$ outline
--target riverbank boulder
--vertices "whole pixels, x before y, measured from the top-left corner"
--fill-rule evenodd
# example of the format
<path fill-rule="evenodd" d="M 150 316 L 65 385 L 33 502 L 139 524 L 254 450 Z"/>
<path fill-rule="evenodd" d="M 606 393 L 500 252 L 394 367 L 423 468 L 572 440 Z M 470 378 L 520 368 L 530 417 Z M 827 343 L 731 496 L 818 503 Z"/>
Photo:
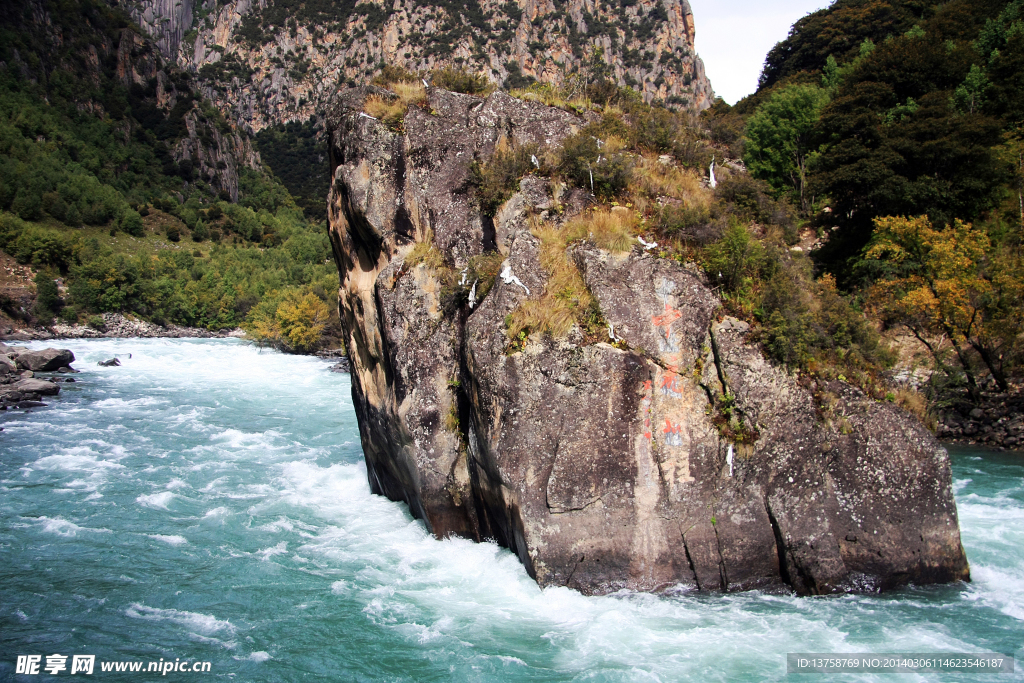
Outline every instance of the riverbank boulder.
<path fill-rule="evenodd" d="M 724 316 L 717 296 L 696 267 L 656 257 L 640 247 L 614 254 L 585 241 L 569 245 L 565 255 L 595 300 L 609 333 L 595 337 L 576 326 L 559 338 L 532 333 L 510 340 L 506 322 L 523 306 L 536 305 L 550 282 L 530 220 L 544 219 L 556 227 L 586 204 L 586 197 L 562 197 L 548 179 L 531 175 L 491 219 L 472 200 L 470 168 L 503 147 L 533 144 L 542 155 L 586 123 L 573 114 L 496 93 L 483 99 L 430 88 L 426 107 L 410 109 L 400 133 L 361 113 L 368 89 L 343 90 L 328 121 L 332 182 L 329 200 L 330 239 L 341 278 L 339 302 L 351 365 L 352 389 L 371 490 L 408 505 L 435 535 L 495 540 L 513 550 L 540 585 L 564 585 L 588 593 L 685 587 L 721 591 L 783 588 L 806 594 L 883 589 L 908 584 L 965 580 L 970 576 L 960 538 L 948 456 L 926 429 L 896 406 L 874 401 L 846 382 L 807 383 L 768 362 L 743 322 Z M 500 261 L 500 278 L 454 286 L 447 273 L 473 272 L 482 257 Z"/>
<path fill-rule="evenodd" d="M 24 394 L 51 395 L 56 395 L 60 392 L 60 388 L 58 384 L 47 380 L 33 378 L 29 378 L 20 381 L 13 385 L 14 389 Z"/>
<path fill-rule="evenodd" d="M 70 350 L 49 348 L 36 351 L 22 351 L 15 356 L 15 360 L 19 368 L 39 372 L 51 372 L 63 367 L 69 367 L 76 357 Z"/>
<path fill-rule="evenodd" d="M 70 350 L 51 348 L 33 351 L 25 347 L 4 345 L 0 342 L 0 409 L 41 407 L 46 405 L 38 401 L 41 396 L 56 396 L 60 391 L 59 380 L 53 381 L 35 376 L 38 373 L 54 372 L 61 373 L 73 373 L 78 372 L 69 366 L 76 358 Z"/>

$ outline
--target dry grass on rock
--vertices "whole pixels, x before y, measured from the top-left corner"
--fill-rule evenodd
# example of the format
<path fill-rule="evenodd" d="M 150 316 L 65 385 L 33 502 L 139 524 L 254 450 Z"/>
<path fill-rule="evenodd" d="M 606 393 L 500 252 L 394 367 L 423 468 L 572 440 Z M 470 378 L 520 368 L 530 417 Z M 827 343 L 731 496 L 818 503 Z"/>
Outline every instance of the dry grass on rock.
<path fill-rule="evenodd" d="M 540 262 L 548 277 L 544 291 L 540 298 L 529 299 L 521 304 L 507 319 L 507 329 L 510 339 L 517 340 L 523 332 L 547 334 L 558 339 L 567 336 L 575 324 L 586 337 L 597 337 L 602 334 L 605 324 L 596 300 L 587 287 L 577 267 L 568 257 L 567 248 L 574 242 L 586 240 L 605 250 L 616 252 L 629 251 L 635 241 L 636 218 L 632 211 L 621 210 L 598 210 L 571 220 L 563 226 L 547 223 L 537 223 L 531 232 L 540 239 Z"/>
<path fill-rule="evenodd" d="M 426 104 L 426 91 L 422 83 L 400 81 L 387 84 L 384 87 L 394 93 L 395 97 L 373 95 L 367 98 L 364 104 L 364 112 L 380 120 L 393 130 L 401 130 L 406 115 L 410 107 Z"/>

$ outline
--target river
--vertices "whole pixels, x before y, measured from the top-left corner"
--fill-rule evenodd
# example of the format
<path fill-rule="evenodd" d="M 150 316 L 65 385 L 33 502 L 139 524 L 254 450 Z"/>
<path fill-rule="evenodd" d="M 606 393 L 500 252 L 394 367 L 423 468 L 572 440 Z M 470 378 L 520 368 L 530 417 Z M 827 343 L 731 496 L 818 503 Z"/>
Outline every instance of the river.
<path fill-rule="evenodd" d="M 81 371 L 49 408 L 0 414 L 0 680 L 47 680 L 50 675 L 15 676 L 17 655 L 67 655 L 67 668 L 51 678 L 70 676 L 73 654 L 95 655 L 97 680 L 155 679 L 100 672 L 100 662 L 210 661 L 210 673 L 168 672 L 165 680 L 304 681 L 719 681 L 821 680 L 820 676 L 786 673 L 786 652 L 996 652 L 1018 656 L 1016 674 L 842 675 L 838 680 L 1024 680 L 1024 454 L 957 449 L 952 452 L 956 499 L 973 579 L 971 584 L 909 589 L 881 595 L 808 598 L 762 593 L 583 596 L 566 588 L 539 589 L 512 554 L 495 545 L 432 538 L 405 507 L 369 493 L 347 375 L 331 373 L 325 360 L 260 351 L 237 340 L 67 340 Z M 122 367 L 98 367 L 97 361 L 117 355 Z"/>

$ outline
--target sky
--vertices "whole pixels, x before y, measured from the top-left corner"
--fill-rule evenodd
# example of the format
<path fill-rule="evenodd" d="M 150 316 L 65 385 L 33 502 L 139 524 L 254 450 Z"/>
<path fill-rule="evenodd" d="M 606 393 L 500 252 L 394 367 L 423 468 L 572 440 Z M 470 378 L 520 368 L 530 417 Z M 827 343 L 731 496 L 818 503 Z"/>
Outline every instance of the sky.
<path fill-rule="evenodd" d="M 766 55 L 775 44 L 786 37 L 792 24 L 805 15 L 831 4 L 830 0 L 689 0 L 694 14 L 696 52 L 701 57 L 715 93 L 730 104 L 755 91 Z"/>

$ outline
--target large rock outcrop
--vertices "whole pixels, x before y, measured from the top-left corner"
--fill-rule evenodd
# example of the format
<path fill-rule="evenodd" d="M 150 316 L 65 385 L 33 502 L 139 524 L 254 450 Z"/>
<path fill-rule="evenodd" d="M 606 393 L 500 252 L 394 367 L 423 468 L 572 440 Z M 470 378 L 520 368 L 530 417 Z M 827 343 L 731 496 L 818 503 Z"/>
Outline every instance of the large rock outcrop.
<path fill-rule="evenodd" d="M 815 594 L 967 579 L 946 452 L 920 424 L 891 404 L 877 403 L 844 382 L 804 384 L 766 361 L 740 321 L 721 316 L 719 301 L 697 270 L 644 252 L 609 253 L 583 241 L 566 251 L 620 341 L 613 345 L 589 340 L 575 327 L 564 339 L 536 336 L 510 348 L 505 318 L 526 300 L 542 295 L 548 276 L 540 262 L 540 240 L 530 232 L 530 216 L 556 217 L 548 179 L 530 176 L 491 221 L 476 210 L 468 180 L 471 161 L 488 159 L 497 145 L 530 143 L 552 148 L 585 123 L 567 112 L 515 100 L 499 92 L 484 100 L 430 89 L 428 107 L 411 109 L 399 134 L 360 113 L 366 89 L 343 91 L 329 120 L 332 187 L 329 202 L 330 234 L 341 277 L 340 306 L 351 356 L 353 396 L 372 490 L 405 502 L 434 534 L 496 540 L 513 550 L 538 582 L 598 593 L 621 589 L 654 590 L 679 585 L 722 591 L 789 586 L 801 594 Z M 471 308 L 422 255 L 428 246 L 456 272 L 470 268 L 483 253 L 500 251 L 507 278 L 498 278 L 482 302 Z"/>

